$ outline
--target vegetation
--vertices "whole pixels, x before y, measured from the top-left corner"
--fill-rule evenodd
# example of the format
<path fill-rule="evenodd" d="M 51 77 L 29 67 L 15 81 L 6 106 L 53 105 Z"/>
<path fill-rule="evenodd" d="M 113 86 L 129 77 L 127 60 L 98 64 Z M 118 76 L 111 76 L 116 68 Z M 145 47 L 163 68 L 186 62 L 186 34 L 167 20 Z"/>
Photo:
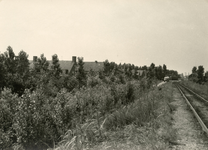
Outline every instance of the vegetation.
<path fill-rule="evenodd" d="M 208 83 L 207 82 L 203 84 L 201 84 L 191 81 L 187 80 L 183 80 L 182 84 L 183 83 L 186 87 L 187 86 L 191 89 L 205 98 L 208 99 Z"/>
<path fill-rule="evenodd" d="M 103 70 L 96 72 L 91 71 L 87 73 L 84 69 L 84 63 L 82 58 L 78 58 L 77 70 L 74 75 L 67 74 L 63 74 L 57 55 L 53 55 L 51 65 L 47 60 L 42 53 L 40 58 L 35 58 L 33 64 L 30 64 L 26 52 L 22 51 L 16 57 L 10 45 L 6 52 L 0 56 L 0 73 L 1 79 L 0 86 L 1 90 L 0 97 L 0 147 L 3 149 L 9 148 L 30 150 L 37 149 L 47 149 L 51 148 L 58 149 L 83 149 L 101 147 L 110 145 L 114 147 L 122 141 L 129 143 L 133 143 L 136 147 L 140 145 L 152 149 L 166 149 L 168 141 L 173 140 L 173 132 L 170 127 L 170 109 L 168 104 L 171 100 L 171 85 L 159 90 L 154 86 L 158 79 L 162 80 L 164 76 L 178 72 L 168 70 L 165 65 L 157 67 L 152 63 L 150 67 L 145 66 L 139 67 L 129 64 L 117 65 L 117 63 L 105 61 Z M 165 132 L 159 136 L 155 131 L 164 130 Z M 137 73 L 138 70 L 145 69 L 141 75 Z M 143 134 L 136 134 L 141 132 Z"/>
<path fill-rule="evenodd" d="M 193 82 L 201 84 L 206 84 L 204 83 L 208 82 L 208 70 L 205 74 L 204 72 L 204 68 L 201 64 L 201 66 L 198 66 L 198 70 L 196 66 L 194 66 L 192 70 L 192 74 L 188 76 L 188 79 Z"/>
<path fill-rule="evenodd" d="M 183 80 L 183 82 L 182 83 L 190 88 L 197 93 L 198 93 L 204 97 L 204 98 L 208 99 L 208 71 L 206 71 L 205 73 L 204 68 L 201 64 L 199 67 L 198 65 L 198 69 L 195 65 L 192 69 L 192 75 L 191 73 L 188 77 L 188 80 Z"/>
<path fill-rule="evenodd" d="M 137 97 L 135 101 L 126 105 L 121 107 L 115 107 L 111 114 L 109 111 L 104 115 L 99 111 L 93 115 L 95 115 L 94 119 L 90 119 L 78 125 L 73 129 L 67 131 L 62 140 L 54 150 L 75 149 L 140 149 L 163 149 L 165 150 L 169 148 L 169 143 L 174 142 L 176 137 L 176 133 L 172 126 L 171 122 L 171 117 L 172 109 L 169 107 L 172 100 L 172 88 L 169 83 L 162 91 L 158 91 L 158 89 L 150 89 L 145 92 L 139 92 L 135 96 Z"/>

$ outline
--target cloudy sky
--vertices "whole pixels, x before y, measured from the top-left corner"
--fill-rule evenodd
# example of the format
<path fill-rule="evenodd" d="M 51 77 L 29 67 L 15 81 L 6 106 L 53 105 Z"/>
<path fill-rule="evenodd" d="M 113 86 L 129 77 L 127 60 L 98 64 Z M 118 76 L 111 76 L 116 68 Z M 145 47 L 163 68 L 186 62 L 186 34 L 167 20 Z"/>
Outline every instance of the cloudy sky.
<path fill-rule="evenodd" d="M 0 0 L 0 52 L 3 53 L 10 44 L 17 55 L 20 50 L 26 51 L 29 55 L 29 60 L 34 56 L 40 56 L 43 52 L 49 61 L 53 54 L 57 54 L 60 60 L 71 60 L 71 56 L 77 56 L 84 57 L 84 61 L 103 61 L 107 59 L 118 63 L 130 63 L 140 66 L 149 65 L 153 62 L 157 65 L 161 65 L 166 64 L 168 68 L 176 70 L 180 73 L 190 73 L 194 66 L 204 65 L 205 70 L 208 70 L 208 0 L 114 0 L 37 0 L 33 1 L 23 0 Z"/>

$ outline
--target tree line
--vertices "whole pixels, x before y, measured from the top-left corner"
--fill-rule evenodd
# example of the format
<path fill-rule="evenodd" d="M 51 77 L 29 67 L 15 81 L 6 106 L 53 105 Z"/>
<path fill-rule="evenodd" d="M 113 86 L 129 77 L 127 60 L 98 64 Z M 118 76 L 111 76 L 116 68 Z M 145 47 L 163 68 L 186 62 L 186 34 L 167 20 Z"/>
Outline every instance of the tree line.
<path fill-rule="evenodd" d="M 168 76 L 172 78 L 172 79 L 176 79 L 180 78 L 180 77 L 177 71 L 173 70 L 169 70 L 165 64 L 162 65 L 164 66 L 158 65 L 160 66 L 155 66 L 154 62 L 153 64 L 152 62 L 149 67 L 145 65 L 140 67 L 136 66 L 133 64 L 121 64 L 121 62 L 118 66 L 116 63 L 112 62 L 108 62 L 108 60 L 107 59 L 104 63 L 104 71 L 105 75 L 116 74 L 123 73 L 129 78 L 140 79 L 144 77 L 145 77 L 148 79 L 150 79 L 163 80 L 165 76 Z M 140 74 L 138 74 L 139 69 L 140 70 L 143 72 Z"/>
<path fill-rule="evenodd" d="M 201 64 L 199 67 L 198 65 L 198 69 L 195 65 L 192 69 L 192 75 L 191 73 L 188 77 L 189 80 L 200 84 L 205 84 L 203 83 L 208 82 L 208 71 L 206 71 L 205 73 L 204 68 Z"/>
<path fill-rule="evenodd" d="M 50 95 L 53 95 L 58 92 L 61 88 L 65 88 L 70 91 L 76 86 L 80 86 L 85 85 L 84 80 L 86 80 L 86 76 L 83 70 L 84 63 L 82 58 L 78 58 L 78 69 L 77 73 L 74 77 L 66 76 L 62 76 L 62 70 L 59 61 L 58 57 L 55 53 L 52 57 L 52 61 L 50 65 L 43 53 L 41 54 L 33 64 L 32 68 L 28 59 L 28 55 L 24 50 L 20 51 L 16 56 L 11 46 L 8 46 L 6 52 L 2 53 L 0 56 L 0 90 L 1 92 L 4 88 L 8 88 L 12 90 L 12 93 L 17 93 L 20 97 L 24 93 L 25 89 L 29 89 L 33 91 L 37 88 L 41 88 Z"/>
<path fill-rule="evenodd" d="M 147 65 L 138 67 L 133 64 L 117 64 L 114 62 L 110 62 L 107 60 L 104 61 L 104 68 L 98 72 L 91 71 L 87 73 L 84 69 L 84 65 L 83 58 L 79 57 L 77 65 L 76 72 L 74 75 L 62 75 L 62 70 L 59 61 L 58 57 L 55 53 L 52 57 L 52 61 L 50 65 L 49 62 L 43 54 L 40 55 L 33 64 L 32 68 L 28 59 L 28 55 L 24 50 L 20 51 L 16 56 L 11 46 L 8 46 L 7 51 L 0 55 L 0 90 L 3 90 L 3 88 L 7 88 L 11 89 L 13 93 L 17 93 L 20 97 L 24 93 L 25 89 L 29 89 L 33 91 L 37 88 L 42 88 L 44 92 L 50 95 L 55 95 L 60 89 L 65 88 L 69 91 L 71 91 L 75 88 L 80 88 L 87 85 L 87 79 L 91 76 L 97 76 L 101 79 L 105 80 L 104 77 L 108 76 L 113 82 L 117 78 L 119 78 L 121 82 L 124 82 L 124 78 L 129 79 L 127 80 L 135 79 L 139 80 L 145 77 L 148 80 L 163 80 L 165 76 L 179 77 L 177 71 L 172 70 L 168 70 L 166 65 L 160 66 L 162 65 L 157 66 L 153 63 L 148 67 Z M 139 70 L 143 71 L 139 74 Z"/>

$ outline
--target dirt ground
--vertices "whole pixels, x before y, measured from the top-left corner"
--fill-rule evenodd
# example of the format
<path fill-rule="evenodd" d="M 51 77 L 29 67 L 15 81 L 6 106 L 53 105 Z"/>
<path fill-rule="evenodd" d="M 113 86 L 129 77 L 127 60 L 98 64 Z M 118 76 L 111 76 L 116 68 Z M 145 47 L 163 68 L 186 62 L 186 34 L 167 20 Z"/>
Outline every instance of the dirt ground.
<path fill-rule="evenodd" d="M 183 98 L 179 92 L 176 88 L 174 88 L 173 93 L 174 97 L 174 101 L 170 104 L 173 105 L 174 105 L 176 109 L 175 110 L 173 114 L 173 129 L 174 127 L 177 131 L 177 143 L 175 143 L 172 147 L 173 150 L 208 150 L 208 136 L 204 135 L 201 128 L 199 124 L 195 118 L 194 117 L 191 111 Z"/>

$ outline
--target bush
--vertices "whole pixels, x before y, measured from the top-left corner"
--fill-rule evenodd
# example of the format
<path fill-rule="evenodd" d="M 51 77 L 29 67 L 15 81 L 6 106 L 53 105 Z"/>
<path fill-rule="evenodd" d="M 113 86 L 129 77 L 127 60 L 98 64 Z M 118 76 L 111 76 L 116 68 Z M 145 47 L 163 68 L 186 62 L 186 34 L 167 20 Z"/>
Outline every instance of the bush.
<path fill-rule="evenodd" d="M 89 76 L 87 79 L 87 87 L 93 87 L 99 84 L 101 84 L 101 78 L 100 80 L 99 76 L 94 76 L 96 77 L 92 76 Z"/>
<path fill-rule="evenodd" d="M 132 123 L 135 118 L 134 114 L 142 109 L 141 113 L 148 113 L 144 110 L 150 105 L 146 103 L 144 104 L 132 105 L 139 94 L 140 88 L 139 82 L 129 82 L 125 84 L 121 84 L 117 82 L 112 82 L 109 77 L 105 77 L 107 83 L 103 83 L 99 77 L 90 77 L 88 80 L 88 86 L 75 90 L 73 92 L 67 92 L 70 90 L 65 88 L 60 90 L 58 89 L 53 92 L 53 91 L 56 86 L 53 84 L 46 84 L 44 91 L 42 86 L 31 93 L 28 89 L 21 97 L 14 95 L 8 89 L 2 92 L 1 104 L 0 107 L 2 116 L 7 116 L 0 119 L 0 132 L 5 133 L 0 135 L 1 143 L 5 143 L 1 147 L 9 147 L 13 145 L 17 145 L 27 149 L 46 149 L 55 145 L 62 139 L 64 134 L 70 129 L 74 131 L 78 130 L 82 124 L 84 124 L 90 120 L 96 120 L 96 124 L 100 127 L 105 117 L 112 114 L 115 118 L 107 119 L 106 117 L 106 123 L 111 127 L 120 127 L 127 124 Z M 48 94 L 46 91 L 48 90 L 56 95 Z M 71 79 L 72 83 L 76 83 L 76 80 Z M 112 123 L 108 122 L 112 119 Z M 121 120 L 123 116 L 125 119 Z"/>
<path fill-rule="evenodd" d="M 70 94 L 63 90 L 54 98 L 46 97 L 41 90 L 31 93 L 27 90 L 22 97 L 17 97 L 16 95 L 12 95 L 10 90 L 4 90 L 1 95 L 0 107 L 1 111 L 0 126 L 0 132 L 4 134 L 0 134 L 0 146 L 4 148 L 11 147 L 13 143 L 18 143 L 18 145 L 22 145 L 25 149 L 43 149 L 54 146 L 60 140 L 62 135 L 72 126 L 72 119 L 76 110 L 75 109 L 74 97 Z"/>
<path fill-rule="evenodd" d="M 12 144 L 16 142 L 16 138 L 14 135 L 14 131 L 12 128 L 13 122 L 14 116 L 15 118 L 16 107 L 18 104 L 17 102 L 18 96 L 14 94 L 12 94 L 11 90 L 7 89 L 6 89 L 2 91 L 0 101 L 0 147 L 4 149 L 5 148 L 12 146 Z"/>

